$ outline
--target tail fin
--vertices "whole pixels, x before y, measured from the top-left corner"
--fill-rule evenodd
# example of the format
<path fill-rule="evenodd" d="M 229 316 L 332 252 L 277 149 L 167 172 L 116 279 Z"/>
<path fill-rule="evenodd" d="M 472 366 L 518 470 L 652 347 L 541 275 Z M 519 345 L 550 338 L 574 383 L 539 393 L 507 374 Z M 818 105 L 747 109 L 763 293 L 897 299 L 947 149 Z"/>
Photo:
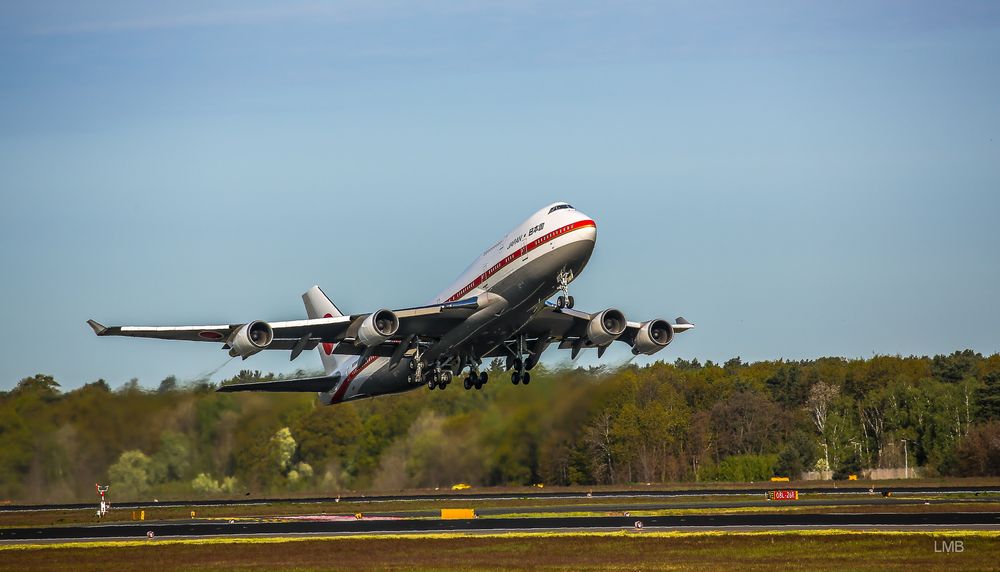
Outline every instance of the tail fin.
<path fill-rule="evenodd" d="M 339 317 L 343 315 L 340 311 L 318 286 L 314 286 L 302 295 L 308 318 Z M 345 362 L 354 356 L 333 354 L 334 344 L 322 343 L 316 348 L 319 352 L 327 375 L 333 374 Z"/>

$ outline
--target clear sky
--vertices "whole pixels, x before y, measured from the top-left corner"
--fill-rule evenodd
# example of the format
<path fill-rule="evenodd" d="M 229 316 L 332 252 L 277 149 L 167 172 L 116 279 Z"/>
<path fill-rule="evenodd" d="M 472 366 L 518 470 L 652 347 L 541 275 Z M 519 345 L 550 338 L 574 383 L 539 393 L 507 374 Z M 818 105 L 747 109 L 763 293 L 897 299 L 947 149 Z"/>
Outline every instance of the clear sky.
<path fill-rule="evenodd" d="M 343 310 L 356 312 L 424 303 L 446 285 L 477 255 L 535 209 L 560 199 L 598 220 L 599 242 L 590 266 L 572 287 L 579 308 L 596 310 L 615 305 L 633 319 L 684 316 L 699 326 L 655 357 L 722 360 L 949 353 L 967 347 L 987 354 L 1000 351 L 1000 8 L 997 2 L 370 2 L 4 2 L 0 10 L 0 389 L 36 372 L 50 373 L 68 389 L 102 377 L 116 387 L 133 376 L 149 387 L 171 373 L 188 380 L 220 367 L 228 356 L 211 344 L 96 338 L 84 322 L 92 317 L 107 324 L 194 324 L 305 317 L 299 294 L 318 283 Z M 320 367 L 313 353 L 290 364 L 282 351 L 223 367 L 214 380 L 246 367 L 277 371 Z"/>

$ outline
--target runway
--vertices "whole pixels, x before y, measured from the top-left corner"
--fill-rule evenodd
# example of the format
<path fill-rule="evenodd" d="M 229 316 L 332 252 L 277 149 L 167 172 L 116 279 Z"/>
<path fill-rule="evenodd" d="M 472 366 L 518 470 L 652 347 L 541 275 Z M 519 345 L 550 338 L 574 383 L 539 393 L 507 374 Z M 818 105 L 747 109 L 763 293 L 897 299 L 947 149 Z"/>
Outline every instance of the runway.
<path fill-rule="evenodd" d="M 960 529 L 1000 530 L 1000 513 L 947 512 L 943 513 L 850 513 L 828 514 L 776 513 L 755 514 L 663 516 L 637 518 L 620 516 L 597 517 L 489 518 L 462 520 L 417 519 L 316 522 L 305 521 L 285 522 L 207 522 L 123 524 L 0 529 L 0 541 L 33 541 L 146 538 L 150 530 L 157 537 L 283 536 L 287 535 L 386 534 L 452 532 L 568 531 L 635 529 L 636 520 L 641 520 L 644 529 L 719 529 L 767 530 L 772 529 L 830 527 L 901 528 L 917 530 Z"/>
<path fill-rule="evenodd" d="M 363 502 L 367 503 L 413 501 L 439 501 L 484 500 L 593 498 L 602 499 L 625 498 L 676 498 L 706 496 L 760 496 L 770 489 L 795 488 L 802 495 L 822 494 L 827 495 L 865 495 L 889 493 L 896 495 L 917 495 L 1000 494 L 1000 484 L 991 486 L 962 486 L 928 487 L 879 486 L 872 489 L 860 486 L 849 486 L 801 487 L 794 483 L 769 483 L 769 485 L 756 488 L 730 489 L 684 489 L 674 490 L 652 489 L 583 492 L 579 491 L 515 491 L 507 492 L 495 491 L 478 493 L 432 492 L 421 494 L 291 498 L 262 498 L 206 499 L 124 502 L 114 502 L 116 509 L 136 509 L 154 507 L 243 506 L 266 505 L 286 503 L 307 504 Z M 68 504 L 36 504 L 0 505 L 0 512 L 91 509 L 95 503 L 72 503 Z"/>

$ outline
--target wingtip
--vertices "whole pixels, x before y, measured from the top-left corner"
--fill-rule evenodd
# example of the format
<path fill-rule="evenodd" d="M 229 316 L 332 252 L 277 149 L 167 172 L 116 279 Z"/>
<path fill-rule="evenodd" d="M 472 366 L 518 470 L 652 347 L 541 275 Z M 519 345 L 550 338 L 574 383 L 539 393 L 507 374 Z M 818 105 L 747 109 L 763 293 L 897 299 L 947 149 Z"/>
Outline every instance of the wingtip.
<path fill-rule="evenodd" d="M 105 335 L 108 329 L 107 327 L 92 319 L 88 319 L 87 324 L 92 328 L 96 335 L 100 336 Z"/>

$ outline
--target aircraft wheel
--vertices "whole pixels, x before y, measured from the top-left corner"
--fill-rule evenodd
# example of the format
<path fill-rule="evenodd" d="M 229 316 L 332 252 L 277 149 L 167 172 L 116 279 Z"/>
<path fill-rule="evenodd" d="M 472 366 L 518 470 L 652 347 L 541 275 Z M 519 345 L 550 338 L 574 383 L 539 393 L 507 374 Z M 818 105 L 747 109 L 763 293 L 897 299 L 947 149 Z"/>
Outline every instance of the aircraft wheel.
<path fill-rule="evenodd" d="M 514 385 L 518 385 L 521 377 L 519 372 L 518 371 L 514 371 L 511 375 L 511 380 Z"/>
<path fill-rule="evenodd" d="M 475 382 L 474 386 L 476 389 L 477 390 L 481 390 L 482 388 L 482 383 L 478 382 Z"/>
<path fill-rule="evenodd" d="M 467 391 L 471 389 L 473 385 L 472 381 L 470 377 L 466 377 L 464 380 L 464 387 Z"/>
<path fill-rule="evenodd" d="M 428 380 L 427 385 L 429 390 L 434 390 L 437 386 L 437 385 L 433 377 L 432 377 Z"/>
<path fill-rule="evenodd" d="M 561 309 L 565 307 L 566 305 L 566 298 L 563 296 L 559 296 L 556 301 L 556 307 L 557 309 Z"/>
<path fill-rule="evenodd" d="M 524 372 L 522 376 L 522 381 L 524 385 L 528 385 L 530 383 L 530 379 L 531 379 L 530 373 L 526 372 Z"/>
<path fill-rule="evenodd" d="M 479 380 L 480 384 L 485 385 L 488 381 L 488 376 L 487 372 L 483 371 L 479 373 Z"/>
<path fill-rule="evenodd" d="M 574 297 L 571 295 L 566 297 L 566 307 L 570 309 L 574 308 Z"/>

